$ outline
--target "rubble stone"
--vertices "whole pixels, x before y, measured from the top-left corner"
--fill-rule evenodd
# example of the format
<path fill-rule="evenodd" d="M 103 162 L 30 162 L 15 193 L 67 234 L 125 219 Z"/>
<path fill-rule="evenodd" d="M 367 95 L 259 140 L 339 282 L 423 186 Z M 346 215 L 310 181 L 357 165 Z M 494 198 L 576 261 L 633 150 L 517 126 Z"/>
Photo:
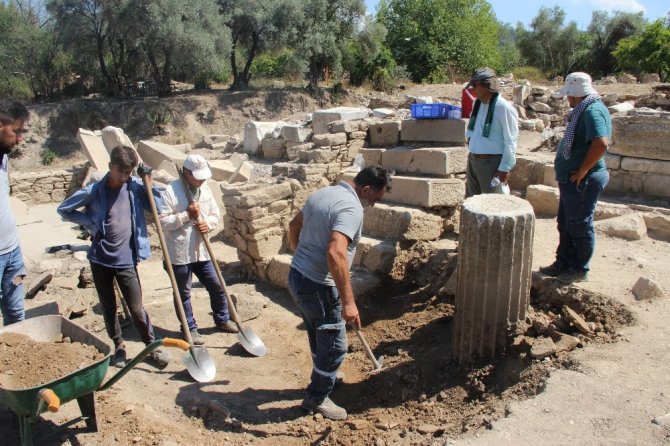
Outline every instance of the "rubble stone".
<path fill-rule="evenodd" d="M 342 132 L 343 133 L 323 134 L 318 134 L 314 135 L 312 140 L 313 144 L 317 147 L 331 147 L 335 146 L 344 145 L 347 143 L 347 137 L 346 133 Z"/>
<path fill-rule="evenodd" d="M 637 300 L 649 300 L 661 298 L 664 296 L 663 290 L 659 286 L 656 282 L 649 278 L 640 276 L 632 288 L 632 291 Z"/>
<path fill-rule="evenodd" d="M 552 339 L 550 338 L 539 338 L 534 340 L 533 344 L 530 351 L 530 354 L 533 359 L 543 359 L 552 355 L 556 353 L 557 348 Z"/>
<path fill-rule="evenodd" d="M 244 139 L 243 148 L 244 152 L 250 155 L 256 155 L 261 148 L 262 140 L 269 137 L 272 137 L 275 130 L 280 123 L 278 122 L 266 122 L 252 121 L 245 124 L 244 133 Z"/>
<path fill-rule="evenodd" d="M 547 217 L 554 217 L 558 214 L 559 200 L 559 192 L 558 188 L 544 185 L 529 185 L 526 191 L 526 198 L 532 205 L 536 215 Z"/>
<path fill-rule="evenodd" d="M 647 228 L 644 220 L 641 214 L 636 213 L 599 221 L 595 223 L 596 229 L 608 235 L 629 240 L 641 240 L 646 234 Z"/>

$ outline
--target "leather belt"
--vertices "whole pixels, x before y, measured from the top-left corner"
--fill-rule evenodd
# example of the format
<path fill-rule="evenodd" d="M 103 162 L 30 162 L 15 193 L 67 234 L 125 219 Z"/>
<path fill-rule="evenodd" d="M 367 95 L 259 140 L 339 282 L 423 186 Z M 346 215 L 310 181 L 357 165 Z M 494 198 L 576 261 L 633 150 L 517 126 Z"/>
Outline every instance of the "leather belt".
<path fill-rule="evenodd" d="M 475 159 L 490 159 L 503 156 L 500 154 L 482 154 L 470 153 L 469 155 Z"/>

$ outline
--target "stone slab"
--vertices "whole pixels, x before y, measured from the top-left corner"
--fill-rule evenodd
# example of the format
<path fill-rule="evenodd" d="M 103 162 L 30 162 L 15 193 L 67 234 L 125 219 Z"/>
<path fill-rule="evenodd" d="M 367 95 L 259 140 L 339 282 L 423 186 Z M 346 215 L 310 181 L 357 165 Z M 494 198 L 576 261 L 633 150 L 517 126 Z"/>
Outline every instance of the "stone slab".
<path fill-rule="evenodd" d="M 627 116 L 613 117 L 613 144 L 609 150 L 613 154 L 658 160 L 670 161 L 670 147 L 667 143 L 670 139 L 670 116 L 660 114 L 656 116 Z"/>
<path fill-rule="evenodd" d="M 138 143 L 137 150 L 143 161 L 154 169 L 158 169 L 162 161 L 167 161 L 171 163 L 175 163 L 181 166 L 186 157 L 186 154 L 170 145 L 165 143 L 143 140 Z"/>
<path fill-rule="evenodd" d="M 407 141 L 428 142 L 462 144 L 466 142 L 465 133 L 468 121 L 464 119 L 440 119 L 418 120 L 411 119 L 407 120 L 403 120 L 401 126 L 401 140 L 407 142 Z"/>
<path fill-rule="evenodd" d="M 235 174 L 237 169 L 230 161 L 226 160 L 209 160 L 208 162 L 212 175 L 211 179 L 218 182 L 221 181 L 227 181 Z"/>
<path fill-rule="evenodd" d="M 390 240 L 407 240 L 411 241 L 428 240 L 437 240 L 443 232 L 443 222 L 441 217 L 427 213 L 416 208 L 378 203 L 373 207 L 367 208 L 365 212 L 363 234 L 368 236 Z"/>
<path fill-rule="evenodd" d="M 546 217 L 553 217 L 557 216 L 559 204 L 559 190 L 555 187 L 543 185 L 529 185 L 526 191 L 526 200 L 530 202 L 536 215 Z"/>
<path fill-rule="evenodd" d="M 666 161 L 629 157 L 622 157 L 620 167 L 623 170 L 638 172 L 651 173 L 665 175 L 670 175 L 670 161 Z"/>
<path fill-rule="evenodd" d="M 392 269 L 397 247 L 397 243 L 392 241 L 383 240 L 367 237 L 361 237 L 356 249 L 356 254 L 354 262 L 354 266 L 362 266 L 374 272 L 382 274 L 388 274 Z"/>
<path fill-rule="evenodd" d="M 544 167 L 544 179 L 543 184 L 547 186 L 555 187 L 559 187 L 555 177 L 555 170 L 553 164 L 546 164 Z"/>
<path fill-rule="evenodd" d="M 467 149 L 464 147 L 449 147 L 439 148 L 435 147 L 427 148 L 416 148 L 404 146 L 382 152 L 382 167 L 393 169 L 397 172 L 405 173 L 444 176 L 459 173 L 465 173 L 467 166 Z"/>
<path fill-rule="evenodd" d="M 302 143 L 308 140 L 312 135 L 312 129 L 298 125 L 287 124 L 282 127 L 281 131 L 281 135 L 284 140 L 288 142 L 297 143 Z"/>
<path fill-rule="evenodd" d="M 315 134 L 329 133 L 329 124 L 335 121 L 347 121 L 363 119 L 368 117 L 370 113 L 369 108 L 359 107 L 336 107 L 336 108 L 317 110 L 312 115 L 312 127 Z"/>
<path fill-rule="evenodd" d="M 347 134 L 343 132 L 338 133 L 316 134 L 311 138 L 315 146 L 320 147 L 331 147 L 343 145 L 347 144 Z"/>
<path fill-rule="evenodd" d="M 227 181 L 229 183 L 247 182 L 251 178 L 254 169 L 254 165 L 248 161 L 243 161 L 236 169 L 234 173 Z"/>
<path fill-rule="evenodd" d="M 123 145 L 129 147 L 134 148 L 134 146 L 128 137 L 122 129 L 117 127 L 111 126 L 107 126 L 101 130 L 101 136 L 105 147 L 109 154 L 116 146 Z"/>
<path fill-rule="evenodd" d="M 621 156 L 608 153 L 607 153 L 604 158 L 605 164 L 608 169 L 612 169 L 616 170 L 621 168 L 621 164 L 622 158 Z"/>
<path fill-rule="evenodd" d="M 653 236 L 662 238 L 662 239 L 670 241 L 670 215 L 663 214 L 659 212 L 650 212 L 644 214 L 644 220 L 647 227 L 649 233 Z"/>
<path fill-rule="evenodd" d="M 523 154 L 516 157 L 516 164 L 512 170 L 508 181 L 510 188 L 516 190 L 525 190 L 529 185 L 536 184 L 543 184 L 545 175 L 545 165 L 549 162 L 553 161 L 553 154 Z"/>
<path fill-rule="evenodd" d="M 98 171 L 105 172 L 109 170 L 108 166 L 110 159 L 109 154 L 105 146 L 100 133 L 80 128 L 77 134 L 77 140 L 78 140 L 86 158 L 91 166 Z"/>
<path fill-rule="evenodd" d="M 635 213 L 596 222 L 595 225 L 596 229 L 610 236 L 630 240 L 641 240 L 646 234 L 647 230 L 645 222 L 642 215 L 638 213 Z"/>
<path fill-rule="evenodd" d="M 382 165 L 382 154 L 386 149 L 372 148 L 363 148 L 358 151 L 363 157 L 366 166 L 375 165 Z"/>
<path fill-rule="evenodd" d="M 268 122 L 252 121 L 245 124 L 244 133 L 244 139 L 243 148 L 244 152 L 250 155 L 255 155 L 260 151 L 262 140 L 268 137 L 272 137 L 275 130 L 280 123 L 278 122 Z"/>
<path fill-rule="evenodd" d="M 610 180 L 605 191 L 606 194 L 633 194 L 637 196 L 641 195 L 651 197 L 670 198 L 670 176 L 649 173 L 637 172 L 622 170 L 612 170 L 610 173 Z"/>
<path fill-rule="evenodd" d="M 368 132 L 371 147 L 393 147 L 398 145 L 400 141 L 401 121 L 387 121 L 385 122 L 375 123 L 370 126 Z"/>

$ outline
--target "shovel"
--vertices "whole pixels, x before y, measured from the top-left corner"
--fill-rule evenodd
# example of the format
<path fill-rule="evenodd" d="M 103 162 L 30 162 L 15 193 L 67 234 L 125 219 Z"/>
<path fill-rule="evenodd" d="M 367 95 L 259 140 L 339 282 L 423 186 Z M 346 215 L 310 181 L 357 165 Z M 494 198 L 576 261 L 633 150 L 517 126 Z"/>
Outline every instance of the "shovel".
<path fill-rule="evenodd" d="M 264 356 L 267 352 L 267 348 L 261 340 L 250 327 L 242 325 L 234 304 L 227 289 L 227 287 L 215 257 L 210 243 L 206 235 L 198 231 L 205 245 L 228 303 L 228 306 L 231 318 L 238 328 L 237 339 L 245 350 L 249 353 L 255 356 L 260 357 Z M 189 188 L 188 182 L 181 172 L 182 183 L 186 193 L 189 202 L 194 202 L 194 198 Z M 202 216 L 198 215 L 197 221 L 199 224 L 202 220 Z"/>
<path fill-rule="evenodd" d="M 383 355 L 378 358 L 375 357 L 370 347 L 363 336 L 363 335 L 358 327 L 354 325 L 352 326 L 354 330 L 361 342 L 368 357 L 374 366 L 372 373 L 377 372 L 381 370 L 383 366 L 383 362 L 384 358 Z"/>
<path fill-rule="evenodd" d="M 191 337 L 179 292 L 166 245 L 152 193 L 151 185 L 151 181 L 148 175 L 140 173 L 142 177 L 147 194 L 158 235 L 166 266 L 170 279 L 173 290 L 173 295 L 175 304 L 181 324 L 185 339 L 189 345 L 189 352 L 182 359 L 190 375 L 198 382 L 209 382 L 213 380 L 216 374 L 216 367 L 211 357 L 205 347 L 195 347 Z"/>

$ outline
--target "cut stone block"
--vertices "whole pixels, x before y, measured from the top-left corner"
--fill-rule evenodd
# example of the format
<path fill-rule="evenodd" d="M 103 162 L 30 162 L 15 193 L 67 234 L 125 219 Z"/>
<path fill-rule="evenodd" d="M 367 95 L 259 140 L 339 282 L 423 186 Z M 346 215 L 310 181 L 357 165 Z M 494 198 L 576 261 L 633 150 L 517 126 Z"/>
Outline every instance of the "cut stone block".
<path fill-rule="evenodd" d="M 462 180 L 456 179 L 449 179 L 427 178 L 400 176 L 392 176 L 392 191 L 385 194 L 382 201 L 387 202 L 419 207 L 455 207 L 461 204 L 465 197 L 465 184 Z M 346 172 L 339 177 L 343 180 L 353 180 L 356 174 L 355 172 Z"/>
<path fill-rule="evenodd" d="M 467 166 L 467 149 L 463 147 L 431 148 L 421 148 L 417 149 L 410 147 L 400 147 L 382 152 L 382 167 L 393 169 L 397 172 L 417 174 L 444 176 L 459 173 L 465 173 Z"/>
<path fill-rule="evenodd" d="M 109 126 L 102 129 L 101 134 L 104 145 L 109 154 L 117 146 L 121 145 L 129 147 L 134 148 L 134 146 L 128 137 L 122 129 L 117 127 Z"/>
<path fill-rule="evenodd" d="M 653 236 L 657 236 L 662 238 L 666 240 L 670 240 L 670 215 L 662 214 L 658 212 L 654 212 L 650 213 L 644 213 L 644 220 L 648 230 Z"/>
<path fill-rule="evenodd" d="M 658 160 L 670 161 L 670 147 L 667 143 L 670 139 L 670 115 L 660 114 L 656 116 L 618 116 L 612 118 L 613 128 L 613 139 L 614 143 L 609 150 L 613 154 Z"/>
<path fill-rule="evenodd" d="M 555 187 L 559 187 L 555 177 L 555 170 L 553 164 L 546 164 L 544 167 L 544 180 L 543 184 L 547 186 Z"/>
<path fill-rule="evenodd" d="M 377 165 L 382 165 L 382 154 L 386 149 L 370 148 L 362 148 L 359 152 L 363 157 L 366 166 Z"/>
<path fill-rule="evenodd" d="M 330 133 L 351 133 L 356 132 L 360 130 L 360 126 L 358 121 L 335 121 L 330 124 Z"/>
<path fill-rule="evenodd" d="M 370 126 L 368 132 L 370 140 L 370 145 L 373 147 L 393 147 L 398 145 L 400 141 L 400 137 L 401 121 L 387 121 L 374 124 Z"/>
<path fill-rule="evenodd" d="M 288 288 L 288 276 L 292 259 L 291 254 L 281 254 L 273 257 L 268 266 L 267 271 L 267 276 L 269 280 L 273 285 L 286 289 Z"/>
<path fill-rule="evenodd" d="M 239 188 L 221 186 L 223 197 L 223 201 L 228 205 L 233 205 L 248 208 L 268 205 L 278 200 L 285 199 L 292 196 L 292 189 L 290 183 L 288 181 L 270 185 L 250 185 Z"/>
<path fill-rule="evenodd" d="M 622 158 L 621 156 L 608 153 L 604 156 L 604 161 L 607 168 L 616 170 L 621 168 L 621 164 Z"/>
<path fill-rule="evenodd" d="M 329 163 L 333 161 L 337 158 L 338 151 L 327 148 L 319 149 L 304 150 L 299 152 L 299 161 L 305 163 Z"/>
<path fill-rule="evenodd" d="M 508 182 L 511 189 L 520 190 L 525 190 L 529 185 L 536 184 L 542 184 L 544 181 L 544 167 L 549 161 L 553 159 L 553 156 L 541 154 L 525 154 L 516 156 L 517 163 L 512 170 Z"/>
<path fill-rule="evenodd" d="M 614 170 L 610 172 L 610 180 L 604 192 L 611 193 L 644 195 L 663 198 L 670 198 L 670 175 L 664 175 L 648 173 L 625 171 L 627 170 Z"/>
<path fill-rule="evenodd" d="M 236 168 L 230 161 L 226 160 L 209 160 L 208 162 L 212 175 L 211 179 L 215 181 L 228 181 L 236 172 Z"/>
<path fill-rule="evenodd" d="M 186 157 L 185 153 L 176 149 L 171 145 L 154 141 L 149 141 L 143 140 L 138 143 L 137 149 L 143 161 L 154 169 L 157 169 L 163 161 L 167 161 L 171 163 L 176 163 L 181 167 Z"/>
<path fill-rule="evenodd" d="M 355 269 L 351 271 L 350 279 L 353 292 L 357 299 L 370 294 L 378 289 L 381 284 L 381 279 L 374 274 L 364 269 Z"/>
<path fill-rule="evenodd" d="M 318 134 L 314 135 L 312 141 L 315 146 L 320 147 L 331 147 L 343 145 L 347 144 L 347 137 L 346 133 L 342 132 L 343 133 L 323 134 Z"/>
<path fill-rule="evenodd" d="M 247 243 L 248 255 L 257 260 L 269 260 L 280 252 L 283 244 L 283 239 L 281 235 L 277 235 L 273 230 L 266 230 L 254 234 L 254 240 L 249 240 Z"/>
<path fill-rule="evenodd" d="M 624 103 L 619 103 L 608 107 L 608 111 L 612 114 L 619 113 L 617 114 L 625 115 L 630 111 L 634 109 L 635 107 L 634 103 L 628 102 L 622 102 Z"/>
<path fill-rule="evenodd" d="M 229 183 L 247 182 L 251 178 L 254 169 L 254 165 L 247 161 L 243 161 L 237 168 L 234 173 L 227 181 Z"/>
<path fill-rule="evenodd" d="M 646 234 L 647 230 L 645 222 L 641 214 L 635 213 L 596 222 L 595 225 L 596 229 L 608 235 L 629 240 L 641 240 Z"/>
<path fill-rule="evenodd" d="M 363 233 L 367 236 L 392 240 L 408 240 L 412 241 L 425 240 L 437 240 L 442 233 L 443 227 L 442 218 L 436 215 L 430 214 L 415 208 L 378 203 L 373 207 L 367 208 L 365 212 Z"/>
<path fill-rule="evenodd" d="M 388 108 L 377 108 L 372 110 L 372 116 L 376 118 L 385 118 L 393 116 L 396 114 L 396 110 Z"/>
<path fill-rule="evenodd" d="M 263 157 L 267 159 L 283 159 L 285 156 L 284 140 L 280 138 L 264 138 L 261 144 Z"/>
<path fill-rule="evenodd" d="M 507 343 L 508 327 L 525 318 L 530 298 L 532 251 L 535 216 L 529 202 L 513 196 L 498 194 L 483 194 L 466 199 L 462 206 L 459 241 L 458 283 L 456 297 L 456 310 L 453 340 L 455 358 L 461 362 L 469 362 L 485 356 L 494 357 L 504 349 Z"/>
<path fill-rule="evenodd" d="M 312 135 L 312 129 L 298 125 L 292 125 L 284 125 L 281 130 L 281 135 L 283 139 L 287 142 L 297 143 L 301 143 L 307 141 Z"/>
<path fill-rule="evenodd" d="M 257 155 L 261 147 L 262 140 L 268 137 L 272 137 L 274 131 L 280 123 L 278 122 L 266 122 L 252 121 L 245 124 L 244 133 L 244 139 L 243 148 L 244 152 L 250 155 Z"/>
<path fill-rule="evenodd" d="M 401 141 L 408 141 L 431 142 L 461 144 L 466 143 L 465 133 L 468 121 L 464 119 L 441 119 L 411 120 L 403 120 L 401 126 Z"/>
<path fill-rule="evenodd" d="M 327 109 L 315 111 L 312 115 L 312 126 L 315 134 L 321 134 L 328 133 L 329 129 L 329 124 L 335 121 L 346 121 L 357 120 L 367 118 L 370 112 L 369 108 L 357 107 L 338 107 L 336 108 Z"/>
<path fill-rule="evenodd" d="M 107 172 L 110 159 L 109 154 L 105 146 L 100 133 L 98 133 L 80 128 L 77 134 L 77 138 L 84 153 L 91 167 L 101 172 Z"/>
<path fill-rule="evenodd" d="M 556 217 L 558 212 L 559 202 L 559 192 L 558 188 L 544 185 L 529 185 L 526 191 L 526 199 L 532 206 L 536 215 L 546 217 Z"/>
<path fill-rule="evenodd" d="M 356 260 L 353 265 L 363 266 L 374 272 L 384 274 L 388 274 L 392 268 L 396 253 L 396 243 L 391 241 L 382 240 L 366 237 L 361 237 L 356 249 Z"/>
<path fill-rule="evenodd" d="M 665 175 L 670 175 L 670 161 L 664 161 L 630 157 L 622 157 L 620 168 L 623 170 L 658 174 Z"/>

